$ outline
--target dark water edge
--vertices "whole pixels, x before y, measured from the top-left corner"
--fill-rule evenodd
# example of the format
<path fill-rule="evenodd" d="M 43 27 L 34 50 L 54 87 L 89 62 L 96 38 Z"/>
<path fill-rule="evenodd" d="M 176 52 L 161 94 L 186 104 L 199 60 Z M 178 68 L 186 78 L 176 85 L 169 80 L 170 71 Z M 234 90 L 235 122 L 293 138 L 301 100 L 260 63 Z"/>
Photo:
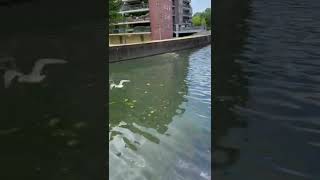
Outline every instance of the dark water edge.
<path fill-rule="evenodd" d="M 253 0 L 249 1 L 215 1 L 215 21 L 213 63 L 214 72 L 213 81 L 213 118 L 214 149 L 213 176 L 218 179 L 278 179 L 285 180 L 316 179 L 320 178 L 319 168 L 320 152 L 319 119 L 320 115 L 319 106 L 320 95 L 319 82 L 319 38 L 320 34 L 319 23 L 319 1 L 274 1 Z"/>

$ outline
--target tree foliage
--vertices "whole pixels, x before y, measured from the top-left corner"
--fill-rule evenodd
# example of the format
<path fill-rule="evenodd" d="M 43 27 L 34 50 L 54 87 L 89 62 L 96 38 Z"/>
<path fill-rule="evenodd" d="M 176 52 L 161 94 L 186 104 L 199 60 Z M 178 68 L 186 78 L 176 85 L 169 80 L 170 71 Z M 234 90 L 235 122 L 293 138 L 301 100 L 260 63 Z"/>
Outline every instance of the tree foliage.
<path fill-rule="evenodd" d="M 195 26 L 201 26 L 201 20 L 202 20 L 201 16 L 198 15 L 194 15 L 192 18 L 192 24 Z"/>
<path fill-rule="evenodd" d="M 206 26 L 207 24 L 205 18 L 202 18 L 201 20 L 201 24 L 202 26 Z"/>
<path fill-rule="evenodd" d="M 207 8 L 204 12 L 204 17 L 206 21 L 208 27 L 211 27 L 212 23 L 211 25 L 211 8 Z"/>
<path fill-rule="evenodd" d="M 206 8 L 208 9 L 204 9 L 206 10 L 202 12 L 198 12 L 194 14 L 192 18 L 192 22 L 194 26 L 200 26 L 205 24 L 210 30 L 211 26 L 211 8 Z"/>
<path fill-rule="evenodd" d="M 118 12 L 119 12 L 121 5 L 121 0 L 109 0 L 109 22 L 111 23 L 116 21 L 119 17 L 120 16 Z"/>

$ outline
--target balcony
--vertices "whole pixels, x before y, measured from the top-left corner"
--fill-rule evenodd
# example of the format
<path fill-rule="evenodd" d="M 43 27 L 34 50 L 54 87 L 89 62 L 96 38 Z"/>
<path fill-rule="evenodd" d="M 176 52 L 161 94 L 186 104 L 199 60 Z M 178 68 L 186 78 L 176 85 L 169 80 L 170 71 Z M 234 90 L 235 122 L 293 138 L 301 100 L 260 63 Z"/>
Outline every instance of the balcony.
<path fill-rule="evenodd" d="M 183 11 L 183 16 L 186 17 L 192 17 L 192 12 L 190 11 Z"/>
<path fill-rule="evenodd" d="M 120 25 L 133 24 L 146 23 L 150 23 L 150 18 L 149 14 L 147 14 L 143 16 L 136 16 L 126 17 L 121 21 L 119 21 L 118 23 L 112 24 L 115 25 Z"/>
<path fill-rule="evenodd" d="M 192 22 L 192 18 L 188 17 L 183 17 L 182 22 L 182 24 L 191 24 Z"/>
<path fill-rule="evenodd" d="M 191 34 L 195 33 L 204 32 L 206 31 L 206 27 L 204 26 L 193 26 L 187 25 L 189 26 L 182 25 L 178 25 L 180 26 L 175 26 L 174 32 L 176 35 L 176 37 L 179 37 L 180 33 L 181 35 L 184 34 Z"/>
<path fill-rule="evenodd" d="M 185 27 L 179 27 L 179 31 L 192 31 L 205 30 L 205 27 L 203 26 L 187 26 Z"/>
<path fill-rule="evenodd" d="M 122 0 L 122 2 L 139 2 L 141 0 Z"/>
<path fill-rule="evenodd" d="M 142 3 L 143 4 L 133 5 L 123 5 L 120 10 L 120 13 L 123 14 L 129 13 L 140 12 L 149 11 L 149 7 L 148 4 Z"/>
<path fill-rule="evenodd" d="M 183 7 L 184 9 L 191 10 L 191 8 L 192 8 L 190 4 L 184 4 Z"/>
<path fill-rule="evenodd" d="M 127 28 L 129 29 L 123 28 L 113 29 L 109 29 L 110 34 L 108 35 L 122 35 L 139 34 L 150 34 L 151 32 L 151 27 L 147 26 L 137 26 L 133 28 Z"/>

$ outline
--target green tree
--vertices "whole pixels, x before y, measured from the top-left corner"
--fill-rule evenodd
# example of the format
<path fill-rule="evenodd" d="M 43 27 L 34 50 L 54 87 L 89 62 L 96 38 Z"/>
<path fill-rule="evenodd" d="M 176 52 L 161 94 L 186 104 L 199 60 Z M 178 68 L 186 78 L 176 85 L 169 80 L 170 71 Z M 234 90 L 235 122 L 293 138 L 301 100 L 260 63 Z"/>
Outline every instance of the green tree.
<path fill-rule="evenodd" d="M 194 15 L 192 18 L 192 22 L 193 26 L 201 26 L 202 20 L 201 16 L 199 15 Z"/>
<path fill-rule="evenodd" d="M 201 24 L 202 26 L 206 26 L 207 24 L 205 18 L 202 18 L 201 20 Z"/>
<path fill-rule="evenodd" d="M 118 20 L 120 17 L 119 11 L 121 6 L 121 0 L 109 0 L 109 23 L 112 23 Z"/>
<path fill-rule="evenodd" d="M 200 26 L 205 24 L 207 27 L 207 28 L 211 29 L 211 8 L 206 8 L 208 9 L 204 9 L 206 10 L 202 12 L 198 12 L 193 15 L 192 22 L 194 26 Z"/>
<path fill-rule="evenodd" d="M 203 14 L 206 22 L 207 27 L 211 28 L 211 8 L 207 8 L 204 12 Z"/>

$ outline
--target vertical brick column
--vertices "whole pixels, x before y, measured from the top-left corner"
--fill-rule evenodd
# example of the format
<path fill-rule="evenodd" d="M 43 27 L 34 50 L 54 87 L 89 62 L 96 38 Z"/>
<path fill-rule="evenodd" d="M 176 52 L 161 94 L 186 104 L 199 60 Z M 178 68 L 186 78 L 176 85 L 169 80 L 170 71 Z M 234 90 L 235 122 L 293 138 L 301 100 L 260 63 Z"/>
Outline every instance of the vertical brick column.
<path fill-rule="evenodd" d="M 155 40 L 168 39 L 173 37 L 173 33 L 172 6 L 172 0 L 149 0 L 149 4 L 150 14 L 151 24 L 152 40 Z"/>

